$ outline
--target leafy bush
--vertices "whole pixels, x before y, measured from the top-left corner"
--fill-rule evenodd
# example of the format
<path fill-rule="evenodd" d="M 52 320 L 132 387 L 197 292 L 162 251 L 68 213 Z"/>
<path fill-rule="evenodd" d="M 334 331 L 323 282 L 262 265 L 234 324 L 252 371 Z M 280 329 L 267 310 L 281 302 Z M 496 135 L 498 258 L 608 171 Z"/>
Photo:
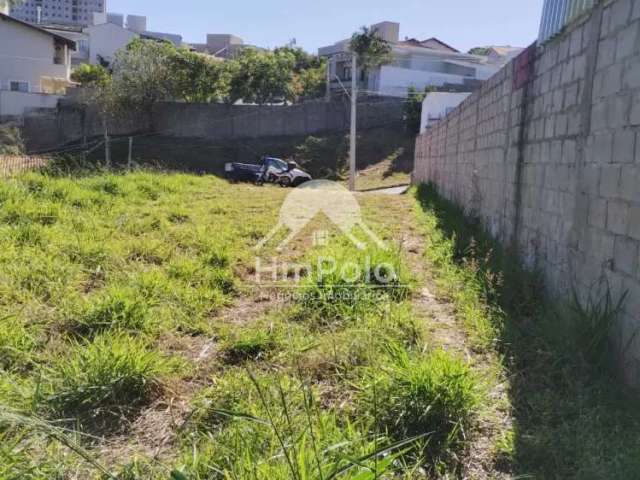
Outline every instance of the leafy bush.
<path fill-rule="evenodd" d="M 424 93 L 419 92 L 415 87 L 410 86 L 407 93 L 407 98 L 404 103 L 403 107 L 405 127 L 408 133 L 415 135 L 417 135 L 420 131 L 422 112 L 422 104 L 429 90 L 428 86 Z"/>
<path fill-rule="evenodd" d="M 95 87 L 100 85 L 107 81 L 109 74 L 108 70 L 101 65 L 81 64 L 71 73 L 71 80 L 80 84 L 84 87 Z"/>
<path fill-rule="evenodd" d="M 0 124 L 0 155 L 19 155 L 24 154 L 25 149 L 19 128 L 11 124 Z"/>
<path fill-rule="evenodd" d="M 310 136 L 306 137 L 302 143 L 295 147 L 294 157 L 299 164 L 316 178 L 339 179 L 345 177 L 347 166 L 348 142 L 344 135 L 333 135 L 335 136 L 320 137 Z"/>

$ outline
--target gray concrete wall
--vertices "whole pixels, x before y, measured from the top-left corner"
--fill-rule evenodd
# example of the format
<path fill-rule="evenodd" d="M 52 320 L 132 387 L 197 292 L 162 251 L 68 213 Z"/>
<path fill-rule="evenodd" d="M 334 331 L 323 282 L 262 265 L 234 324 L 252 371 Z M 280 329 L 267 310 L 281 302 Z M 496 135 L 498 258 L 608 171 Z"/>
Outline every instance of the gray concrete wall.
<path fill-rule="evenodd" d="M 414 182 L 435 182 L 445 197 L 461 205 L 481 219 L 492 234 L 506 245 L 516 246 L 526 266 L 542 271 L 550 291 L 562 296 L 575 287 L 583 297 L 603 280 L 607 281 L 614 296 L 629 292 L 623 317 L 615 336 L 626 381 L 633 385 L 640 385 L 640 327 L 640 0 L 608 0 L 600 3 L 590 15 L 573 25 L 559 37 L 536 49 L 530 63 L 518 58 L 488 81 L 445 119 L 417 138 Z M 529 67 L 529 80 L 521 85 L 519 81 Z"/>
<path fill-rule="evenodd" d="M 199 137 L 218 140 L 313 134 L 323 132 L 349 129 L 350 107 L 347 102 L 336 101 L 331 103 L 321 102 L 311 102 L 289 106 L 272 106 L 204 104 L 167 103 L 158 105 L 154 111 L 153 124 L 156 131 L 183 137 Z M 363 100 L 358 107 L 358 127 L 365 129 L 402 121 L 402 100 L 393 99 Z"/>
<path fill-rule="evenodd" d="M 214 141 L 296 135 L 305 135 L 349 129 L 350 106 L 347 101 L 311 102 L 289 106 L 269 106 L 209 104 L 165 103 L 156 105 L 152 115 L 133 115 L 110 122 L 109 131 L 115 135 L 122 135 L 153 132 L 178 137 L 199 137 Z M 90 109 L 85 111 L 72 101 L 61 102 L 57 110 L 49 112 L 39 112 L 25 118 L 23 133 L 29 150 L 34 151 L 57 148 L 67 143 L 80 140 L 85 136 L 90 137 L 104 135 L 101 117 Z M 403 99 L 378 99 L 361 100 L 358 107 L 358 127 L 364 129 L 401 122 L 403 115 Z"/>

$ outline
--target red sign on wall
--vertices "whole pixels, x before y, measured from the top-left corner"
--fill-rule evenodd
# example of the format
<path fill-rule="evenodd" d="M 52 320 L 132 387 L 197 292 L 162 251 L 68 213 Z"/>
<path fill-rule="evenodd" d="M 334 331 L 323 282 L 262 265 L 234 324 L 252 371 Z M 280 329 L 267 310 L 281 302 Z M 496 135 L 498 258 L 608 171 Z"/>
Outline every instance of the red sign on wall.
<path fill-rule="evenodd" d="M 513 84 L 514 90 L 522 88 L 532 79 L 534 71 L 535 58 L 537 43 L 534 43 L 523 51 L 514 59 L 513 64 L 514 73 L 513 78 Z"/>

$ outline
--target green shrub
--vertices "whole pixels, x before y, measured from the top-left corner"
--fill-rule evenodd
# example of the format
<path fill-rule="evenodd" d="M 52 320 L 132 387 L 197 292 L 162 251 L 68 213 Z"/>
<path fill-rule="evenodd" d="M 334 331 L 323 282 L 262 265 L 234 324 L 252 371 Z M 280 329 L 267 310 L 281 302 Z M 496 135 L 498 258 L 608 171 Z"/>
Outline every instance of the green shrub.
<path fill-rule="evenodd" d="M 25 149 L 19 128 L 17 126 L 10 124 L 0 125 L 0 155 L 21 155 L 24 153 Z"/>

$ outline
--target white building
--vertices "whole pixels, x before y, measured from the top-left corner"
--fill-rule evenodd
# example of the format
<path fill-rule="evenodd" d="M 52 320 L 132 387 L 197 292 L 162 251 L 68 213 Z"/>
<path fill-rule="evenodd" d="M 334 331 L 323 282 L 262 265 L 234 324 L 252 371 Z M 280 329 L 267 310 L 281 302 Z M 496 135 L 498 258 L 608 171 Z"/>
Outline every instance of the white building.
<path fill-rule="evenodd" d="M 76 47 L 75 42 L 67 38 L 50 32 L 30 24 L 0 13 L 0 117 L 11 116 L 21 116 L 28 108 L 48 108 L 55 107 L 59 98 L 66 93 L 66 88 L 70 85 L 71 53 Z"/>
<path fill-rule="evenodd" d="M 192 43 L 188 46 L 193 50 L 197 52 L 227 59 L 232 58 L 244 49 L 248 47 L 241 38 L 231 34 L 207 34 L 206 43 Z"/>
<path fill-rule="evenodd" d="M 466 92 L 457 93 L 449 92 L 429 92 L 423 101 L 420 131 L 422 133 L 447 115 L 466 99 L 472 93 Z"/>
<path fill-rule="evenodd" d="M 88 63 L 106 65 L 110 64 L 113 60 L 117 51 L 129 44 L 132 40 L 141 37 L 138 33 L 129 30 L 125 28 L 112 23 L 107 22 L 83 28 L 83 33 L 87 36 L 88 54 Z"/>
<path fill-rule="evenodd" d="M 470 91 L 499 70 L 504 63 L 490 62 L 487 57 L 465 54 L 435 38 L 425 40 L 407 39 L 400 41 L 400 24 L 392 22 L 382 22 L 371 27 L 380 37 L 388 42 L 392 49 L 390 62 L 369 72 L 366 76 L 358 71 L 360 87 L 370 93 L 388 96 L 405 97 L 410 86 L 422 91 L 426 87 L 436 87 L 461 91 Z M 319 55 L 329 58 L 329 64 L 332 90 L 342 89 L 342 85 L 348 88 L 351 78 L 351 55 L 349 50 L 350 38 L 319 49 Z"/>
<path fill-rule="evenodd" d="M 45 29 L 51 32 L 74 40 L 78 46 L 77 50 L 72 56 L 72 64 L 76 65 L 84 63 L 108 65 L 112 62 L 117 51 L 123 48 L 135 38 L 144 38 L 169 41 L 176 46 L 182 46 L 182 36 L 168 33 L 147 31 L 147 18 L 143 16 L 129 15 L 125 18 L 123 14 L 103 13 L 96 13 L 92 25 L 84 27 L 57 25 L 42 25 Z"/>
<path fill-rule="evenodd" d="M 11 16 L 23 21 L 36 24 L 45 23 L 67 24 L 84 26 L 92 24 L 94 12 L 106 12 L 106 0 L 24 0 L 22 3 L 11 8 Z"/>

